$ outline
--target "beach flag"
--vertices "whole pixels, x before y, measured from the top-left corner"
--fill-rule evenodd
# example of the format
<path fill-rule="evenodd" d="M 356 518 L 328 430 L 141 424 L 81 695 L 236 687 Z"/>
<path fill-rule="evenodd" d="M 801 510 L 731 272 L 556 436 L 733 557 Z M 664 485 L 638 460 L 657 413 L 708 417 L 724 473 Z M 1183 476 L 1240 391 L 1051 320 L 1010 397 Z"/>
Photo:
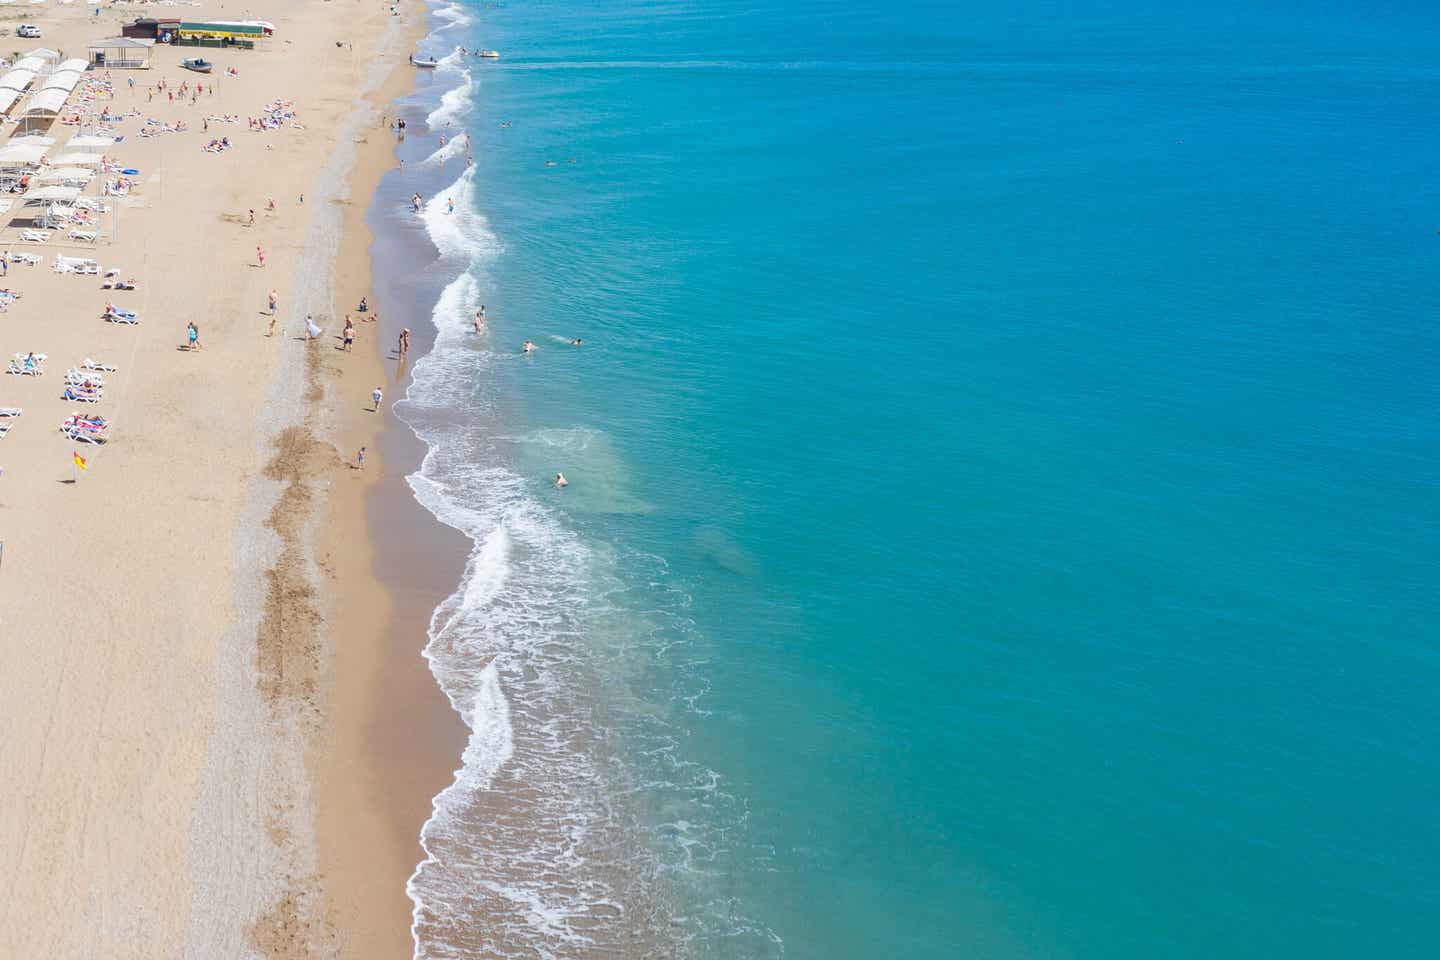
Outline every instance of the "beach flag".
<path fill-rule="evenodd" d="M 87 469 L 87 463 L 86 459 L 80 456 L 78 452 L 72 451 L 73 458 L 75 466 L 82 470 Z"/>

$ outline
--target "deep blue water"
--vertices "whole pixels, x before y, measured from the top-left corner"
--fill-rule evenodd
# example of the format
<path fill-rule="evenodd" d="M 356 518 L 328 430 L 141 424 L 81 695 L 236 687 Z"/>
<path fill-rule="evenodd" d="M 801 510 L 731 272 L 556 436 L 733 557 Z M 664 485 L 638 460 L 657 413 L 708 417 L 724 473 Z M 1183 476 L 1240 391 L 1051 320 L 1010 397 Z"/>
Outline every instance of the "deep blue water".
<path fill-rule="evenodd" d="M 464 206 L 475 256 L 460 265 L 491 320 L 484 338 L 467 338 L 469 299 L 423 381 L 453 389 L 430 407 L 484 411 L 436 483 L 507 493 L 472 505 L 470 533 L 513 562 L 483 601 L 506 610 L 457 642 L 455 656 L 496 663 L 518 738 L 528 684 L 549 669 L 565 675 L 535 716 L 585 704 L 547 748 L 496 755 L 535 778 L 588 727 L 609 731 L 557 794 L 593 787 L 620 797 L 613 827 L 639 837 L 654 914 L 690 956 L 1089 958 L 1431 957 L 1440 913 L 1440 752 L 1440 440 L 1436 12 L 1418 3 L 1379 12 L 1336 3 L 1211 3 L 1180 12 L 1132 1 L 1025 4 L 508 0 L 427 42 L 499 48 L 500 62 L 469 62 L 473 102 L 406 143 L 412 162 L 465 128 L 477 161 Z M 579 911 L 532 925 L 536 940 L 585 954 Z M 453 66 L 421 85 L 420 116 L 461 79 Z M 455 180 L 461 159 L 438 171 L 410 162 L 416 190 Z M 469 824 L 479 851 L 498 845 L 478 813 Z M 496 570 L 480 559 L 466 573 L 472 586 Z M 512 955 L 542 955 L 517 933 Z"/>

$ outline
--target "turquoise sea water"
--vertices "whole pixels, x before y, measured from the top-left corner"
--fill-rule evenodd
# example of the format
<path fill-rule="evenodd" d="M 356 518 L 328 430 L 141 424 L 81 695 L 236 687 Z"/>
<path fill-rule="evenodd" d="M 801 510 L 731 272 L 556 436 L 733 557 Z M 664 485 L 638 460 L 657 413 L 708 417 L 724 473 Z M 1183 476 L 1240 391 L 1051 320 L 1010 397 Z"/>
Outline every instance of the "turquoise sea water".
<path fill-rule="evenodd" d="M 477 542 L 463 584 L 437 616 L 431 664 L 475 732 L 463 773 L 427 829 L 432 862 L 412 882 L 421 955 L 1096 958 L 1432 956 L 1440 907 L 1437 728 L 1440 724 L 1440 435 L 1436 15 L 1421 4 L 1361 13 L 1342 3 L 1206 4 L 1182 13 L 1132 1 L 1027 4 L 513 0 L 447 7 L 424 50 L 496 47 L 501 61 L 450 60 L 411 99 L 406 171 L 386 183 L 395 224 L 412 190 L 457 201 L 419 217 L 443 257 L 428 274 L 440 334 L 399 412 L 432 449 L 413 482 L 422 501 Z M 474 170 L 425 157 L 464 130 L 474 146 Z M 479 302 L 491 318 L 482 338 L 467 332 Z"/>

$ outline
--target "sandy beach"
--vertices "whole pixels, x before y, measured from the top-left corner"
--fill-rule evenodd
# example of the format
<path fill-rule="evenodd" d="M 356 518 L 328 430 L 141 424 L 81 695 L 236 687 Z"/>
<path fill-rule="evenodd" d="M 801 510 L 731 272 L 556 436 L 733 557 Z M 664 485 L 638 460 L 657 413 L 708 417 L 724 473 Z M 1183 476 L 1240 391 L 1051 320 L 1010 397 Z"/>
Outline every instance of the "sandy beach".
<path fill-rule="evenodd" d="M 364 209 L 393 152 L 380 116 L 410 80 L 405 57 L 425 23 L 425 6 L 303 0 L 269 12 L 277 33 L 253 50 L 202 50 L 217 65 L 210 76 L 178 69 L 196 51 L 156 46 L 151 70 L 87 71 L 95 99 L 77 106 L 90 133 L 101 109 L 121 118 L 97 130 L 123 139 L 104 152 L 119 167 L 138 170 L 129 197 L 110 199 L 93 244 L 54 229 L 46 243 L 26 243 L 15 221 L 0 232 L 0 248 L 43 258 L 37 266 L 12 260 L 0 285 L 21 293 L 0 319 L 0 355 L 45 354 L 44 376 L 6 375 L 0 382 L 0 406 L 22 409 L 0 446 L 0 695 L 9 796 L 0 811 L 0 864 L 9 885 L 0 910 L 0 955 L 67 957 L 407 955 L 410 941 L 404 881 L 417 858 L 416 831 L 446 774 L 441 753 L 406 751 L 411 761 L 380 782 L 374 720 L 382 675 L 420 698 L 407 723 L 443 724 L 444 705 L 418 658 L 386 671 L 397 616 L 421 617 L 419 605 L 394 604 L 375 579 L 366 490 L 387 481 L 369 389 L 393 384 L 374 324 L 361 322 L 353 354 L 336 350 L 344 316 L 368 290 Z M 45 32 L 39 43 L 71 55 L 151 8 L 73 6 L 24 10 Z M 55 271 L 56 255 L 90 259 L 135 281 L 134 291 L 102 290 L 100 275 Z M 110 421 L 103 446 L 66 438 L 58 428 L 76 411 Z M 104 395 L 94 404 L 64 399 L 67 370 L 89 360 L 112 369 L 81 372 Z M 53 158 L 79 128 L 58 123 L 29 131 L 54 137 Z M 138 315 L 139 324 L 106 322 L 106 306 Z M 248 119 L 273 112 L 275 129 L 249 130 Z M 199 349 L 184 349 L 189 321 L 197 324 Z M 360 445 L 373 450 L 362 472 L 353 465 Z M 141 137 L 179 120 L 185 130 Z M 224 136 L 230 147 L 209 153 L 204 145 Z M 226 15 L 222 4 L 184 15 Z M 273 336 L 267 300 L 278 296 Z M 324 331 L 308 340 L 307 315 Z"/>

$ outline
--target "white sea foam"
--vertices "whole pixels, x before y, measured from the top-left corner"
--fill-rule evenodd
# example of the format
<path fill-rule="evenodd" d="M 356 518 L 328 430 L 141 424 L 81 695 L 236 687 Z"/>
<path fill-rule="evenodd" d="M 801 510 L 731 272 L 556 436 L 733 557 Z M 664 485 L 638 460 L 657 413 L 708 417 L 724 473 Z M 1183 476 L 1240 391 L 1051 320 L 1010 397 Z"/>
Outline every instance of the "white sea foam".
<path fill-rule="evenodd" d="M 433 12 L 436 17 L 447 22 L 437 29 L 445 30 L 467 25 L 473 21 L 460 3 L 450 3 L 444 6 L 436 8 Z"/>
<path fill-rule="evenodd" d="M 427 165 L 442 165 L 449 161 L 465 155 L 469 142 L 468 136 L 463 134 L 452 137 L 443 145 L 439 147 L 423 161 Z"/>
<path fill-rule="evenodd" d="M 474 202 L 474 167 L 467 167 L 456 180 L 424 203 L 420 214 L 428 234 L 443 259 L 459 261 L 467 267 L 481 259 L 492 258 L 498 251 L 498 244 L 483 216 L 476 210 Z"/>
<path fill-rule="evenodd" d="M 443 263 L 456 269 L 434 306 L 435 346 L 417 362 L 407 396 L 394 409 L 427 446 L 422 466 L 407 479 L 418 501 L 444 523 L 466 534 L 473 544 L 461 582 L 433 614 L 425 656 L 440 687 L 470 730 L 453 782 L 435 798 L 420 839 L 426 855 L 409 880 L 416 958 L 486 957 L 675 956 L 710 939 L 758 958 L 782 952 L 737 924 L 730 898 L 682 890 L 687 916 L 670 909 L 667 891 L 724 871 L 720 861 L 745 810 L 715 772 L 685 759 L 671 710 L 694 712 L 705 691 L 700 657 L 685 654 L 690 638 L 683 596 L 664 597 L 665 563 L 578 536 L 565 513 L 633 513 L 650 509 L 633 494 L 626 462 L 604 432 L 584 425 L 506 433 L 496 373 L 509 359 L 472 334 L 472 318 L 489 285 L 486 269 L 503 249 L 476 205 L 475 168 L 468 168 L 424 204 L 420 218 Z M 430 127 L 461 126 L 474 94 L 474 78 L 467 72 L 429 115 Z M 560 495 L 544 481 L 558 463 L 572 464 L 587 480 Z M 419 166 L 435 168 L 464 148 L 458 136 Z M 460 23 L 463 13 L 453 6 L 435 11 L 444 20 Z M 641 823 L 642 806 L 660 822 Z M 643 771 L 624 758 L 645 756 Z"/>
<path fill-rule="evenodd" d="M 443 94 L 437 107 L 428 114 L 426 120 L 428 127 L 432 130 L 440 130 L 454 125 L 461 121 L 473 105 L 474 80 L 469 70 L 462 71 L 463 81 L 455 87 L 448 90 Z"/>

